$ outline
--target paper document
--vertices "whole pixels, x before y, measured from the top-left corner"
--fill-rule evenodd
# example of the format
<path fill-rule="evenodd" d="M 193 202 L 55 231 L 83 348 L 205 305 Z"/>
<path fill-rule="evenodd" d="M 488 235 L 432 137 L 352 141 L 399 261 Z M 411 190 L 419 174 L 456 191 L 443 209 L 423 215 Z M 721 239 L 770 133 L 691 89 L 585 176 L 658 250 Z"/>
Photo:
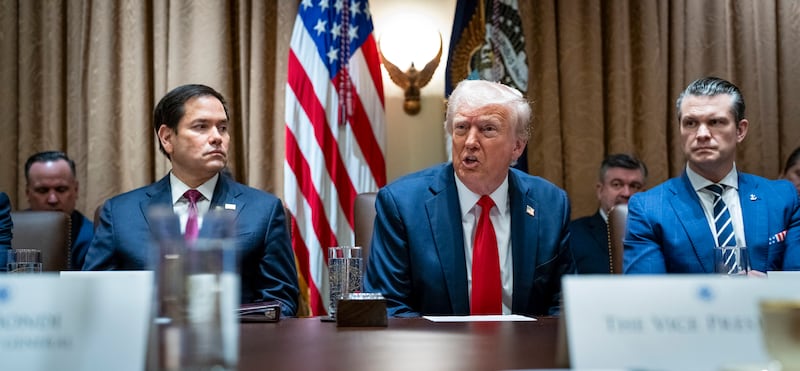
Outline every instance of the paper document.
<path fill-rule="evenodd" d="M 424 316 L 423 318 L 427 319 L 433 322 L 492 322 L 515 321 L 536 321 L 536 319 L 532 317 L 528 317 L 520 315 L 473 315 L 469 316 Z"/>

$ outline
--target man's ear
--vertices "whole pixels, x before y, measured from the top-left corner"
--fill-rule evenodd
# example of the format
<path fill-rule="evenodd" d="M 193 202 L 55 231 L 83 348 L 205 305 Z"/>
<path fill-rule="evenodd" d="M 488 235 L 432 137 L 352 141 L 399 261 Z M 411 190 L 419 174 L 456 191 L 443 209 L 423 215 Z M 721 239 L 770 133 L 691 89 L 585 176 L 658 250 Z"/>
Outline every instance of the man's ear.
<path fill-rule="evenodd" d="M 737 133 L 737 143 L 741 143 L 743 141 L 747 134 L 749 128 L 749 124 L 748 120 L 744 119 L 740 121 L 739 121 L 736 127 Z"/>
<path fill-rule="evenodd" d="M 167 154 L 171 155 L 173 151 L 172 143 L 171 141 L 174 134 L 174 131 L 164 124 L 162 124 L 158 130 L 158 137 L 161 144 Z"/>

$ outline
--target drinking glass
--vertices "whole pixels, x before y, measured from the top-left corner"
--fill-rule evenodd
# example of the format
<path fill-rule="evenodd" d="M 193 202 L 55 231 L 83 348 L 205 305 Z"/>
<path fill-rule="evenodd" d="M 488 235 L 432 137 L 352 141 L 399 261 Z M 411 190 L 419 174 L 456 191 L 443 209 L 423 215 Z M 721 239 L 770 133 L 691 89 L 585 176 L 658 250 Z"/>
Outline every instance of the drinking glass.
<path fill-rule="evenodd" d="M 329 271 L 329 314 L 331 318 L 335 317 L 336 309 L 338 301 L 350 293 L 357 293 L 363 291 L 362 282 L 363 273 L 362 258 L 362 248 L 359 246 L 338 246 L 336 247 L 329 247 L 328 263 Z"/>
<path fill-rule="evenodd" d="M 161 370 L 236 370 L 238 363 L 238 345 L 239 325 L 236 311 L 240 301 L 240 282 L 236 246 L 235 213 L 227 210 L 209 210 L 204 216 L 197 240 L 192 244 L 187 244 L 181 231 L 179 219 L 170 208 L 154 208 L 149 209 L 148 216 L 154 248 L 151 263 L 156 275 L 157 304 L 154 309 L 154 331 L 148 357 L 150 368 Z"/>
<path fill-rule="evenodd" d="M 760 302 L 761 328 L 764 344 L 768 354 L 780 364 L 780 371 L 800 371 L 800 300 L 776 300 L 764 300 Z"/>
<path fill-rule="evenodd" d="M 7 251 L 7 269 L 8 273 L 42 273 L 42 260 L 41 251 L 37 249 L 12 249 Z"/>
<path fill-rule="evenodd" d="M 714 265 L 715 273 L 733 276 L 746 276 L 750 269 L 749 255 L 745 246 L 725 246 L 721 247 L 715 247 L 714 252 Z"/>

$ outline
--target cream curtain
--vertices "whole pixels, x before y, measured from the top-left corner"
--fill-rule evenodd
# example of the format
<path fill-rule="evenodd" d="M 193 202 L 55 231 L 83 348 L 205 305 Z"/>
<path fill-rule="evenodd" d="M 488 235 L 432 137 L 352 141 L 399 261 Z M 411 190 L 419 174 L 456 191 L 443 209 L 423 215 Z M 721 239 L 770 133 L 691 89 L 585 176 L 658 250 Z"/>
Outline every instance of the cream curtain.
<path fill-rule="evenodd" d="M 592 214 L 597 208 L 594 186 L 600 161 L 604 155 L 616 152 L 635 153 L 645 161 L 650 171 L 649 185 L 653 186 L 681 172 L 684 166 L 675 110 L 675 98 L 689 82 L 704 75 L 715 75 L 731 80 L 743 91 L 751 124 L 749 133 L 737 155 L 737 166 L 742 170 L 771 178 L 779 176 L 783 160 L 800 142 L 800 128 L 795 121 L 800 117 L 800 105 L 795 103 L 800 96 L 800 26 L 800 3 L 794 0 L 774 1 L 747 0 L 599 1 L 567 0 L 521 0 L 528 54 L 530 71 L 529 94 L 534 103 L 533 137 L 529 145 L 529 161 L 531 172 L 548 178 L 566 189 L 573 204 L 573 217 Z"/>
<path fill-rule="evenodd" d="M 233 124 L 230 169 L 240 181 L 268 191 L 276 191 L 275 175 L 282 171 L 282 83 L 284 79 L 278 67 L 285 64 L 288 35 L 297 7 L 296 1 L 198 1 L 184 0 L 152 1 L 130 0 L 104 1 L 0 0 L 0 107 L 5 135 L 0 136 L 0 190 L 9 193 L 15 206 L 25 208 L 23 165 L 28 156 L 40 150 L 57 149 L 66 151 L 76 162 L 80 184 L 79 207 L 91 218 L 94 209 L 110 196 L 153 182 L 167 173 L 170 163 L 159 153 L 151 125 L 152 110 L 158 99 L 171 88 L 186 83 L 203 83 L 216 88 L 228 98 Z"/>
<path fill-rule="evenodd" d="M 159 152 L 150 125 L 153 106 L 166 91 L 183 83 L 198 82 L 214 86 L 228 98 L 233 122 L 231 169 L 239 181 L 281 195 L 283 158 L 283 101 L 287 51 L 298 0 L 259 1 L 125 0 L 107 1 L 73 0 L 0 0 L 0 107 L 4 135 L 0 135 L 0 189 L 10 194 L 14 206 L 25 208 L 23 163 L 30 154 L 45 149 L 62 149 L 76 160 L 81 188 L 78 208 L 90 214 L 105 198 L 152 182 L 166 173 L 170 165 Z M 566 188 L 572 200 L 574 217 L 592 213 L 597 206 L 594 194 L 597 167 L 603 154 L 627 151 L 643 157 L 651 171 L 650 186 L 680 173 L 683 165 L 673 103 L 681 88 L 698 76 L 713 74 L 732 80 L 744 91 L 751 130 L 737 157 L 740 169 L 768 177 L 777 177 L 784 157 L 800 142 L 800 130 L 793 121 L 800 116 L 800 57 L 800 2 L 793 0 L 620 0 L 520 0 L 530 66 L 529 94 L 534 103 L 534 135 L 529 145 L 530 170 Z"/>

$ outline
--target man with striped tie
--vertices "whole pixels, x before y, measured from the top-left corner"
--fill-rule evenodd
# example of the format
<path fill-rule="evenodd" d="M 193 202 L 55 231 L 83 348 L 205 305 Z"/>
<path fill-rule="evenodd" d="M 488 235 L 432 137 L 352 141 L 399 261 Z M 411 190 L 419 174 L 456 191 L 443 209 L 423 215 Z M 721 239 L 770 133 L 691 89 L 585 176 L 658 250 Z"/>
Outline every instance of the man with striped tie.
<path fill-rule="evenodd" d="M 624 273 L 715 273 L 715 249 L 736 246 L 746 247 L 746 253 L 749 257 L 750 275 L 760 275 L 773 270 L 800 270 L 800 203 L 794 186 L 786 180 L 771 180 L 737 171 L 735 161 L 737 144 L 742 142 L 748 133 L 749 123 L 745 116 L 745 104 L 742 94 L 736 86 L 730 82 L 716 77 L 705 77 L 692 82 L 678 97 L 676 107 L 684 154 L 688 163 L 681 177 L 673 178 L 646 192 L 639 193 L 631 197 L 625 238 Z M 735 255 L 732 259 L 747 260 Z"/>

